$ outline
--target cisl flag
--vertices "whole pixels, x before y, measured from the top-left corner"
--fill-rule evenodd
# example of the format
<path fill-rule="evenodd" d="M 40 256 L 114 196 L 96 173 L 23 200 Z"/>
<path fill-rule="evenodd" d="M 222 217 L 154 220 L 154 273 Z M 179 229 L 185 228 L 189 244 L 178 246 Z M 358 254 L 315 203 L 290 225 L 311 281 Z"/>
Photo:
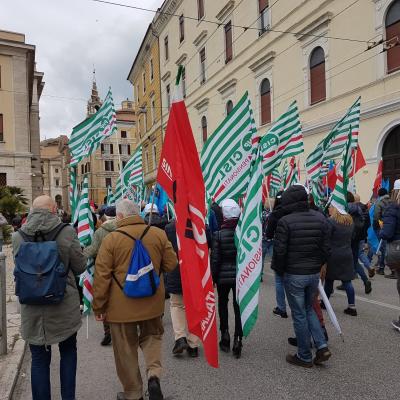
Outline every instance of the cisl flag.
<path fill-rule="evenodd" d="M 216 322 L 216 303 L 210 269 L 209 257 L 205 229 L 205 193 L 204 182 L 194 138 L 183 99 L 181 86 L 177 84 L 174 102 L 171 108 L 156 181 L 162 186 L 174 203 L 176 218 L 176 229 L 179 251 L 179 259 L 184 301 L 189 331 L 201 339 L 204 347 L 206 359 L 211 366 L 218 367 L 217 333 Z"/>

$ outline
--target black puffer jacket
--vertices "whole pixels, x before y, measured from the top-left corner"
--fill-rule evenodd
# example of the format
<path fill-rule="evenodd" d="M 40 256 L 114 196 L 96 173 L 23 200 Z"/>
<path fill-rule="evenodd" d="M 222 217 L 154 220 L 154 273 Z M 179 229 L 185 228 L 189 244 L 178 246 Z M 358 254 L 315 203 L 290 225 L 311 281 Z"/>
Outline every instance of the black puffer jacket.
<path fill-rule="evenodd" d="M 380 238 L 389 242 L 396 240 L 400 240 L 400 206 L 394 203 L 391 203 L 387 208 L 383 216 L 383 227 L 380 233 Z"/>
<path fill-rule="evenodd" d="M 279 205 L 275 207 L 269 216 L 265 233 L 265 237 L 269 240 L 274 238 L 274 237 L 279 220 L 285 215 L 281 204 L 279 204 Z"/>
<path fill-rule="evenodd" d="M 232 219 L 228 220 L 225 220 L 222 225 L 221 230 L 215 233 L 212 240 L 211 257 L 211 265 L 213 280 L 217 285 L 235 285 L 236 281 L 236 259 L 237 251 L 234 239 L 235 230 L 237 225 L 238 219 Z"/>
<path fill-rule="evenodd" d="M 164 230 L 166 225 L 167 225 L 168 221 L 166 216 L 161 217 L 159 214 L 155 213 L 153 213 L 151 219 L 151 226 L 154 226 Z M 150 214 L 146 214 L 144 218 L 145 223 L 148 224 L 150 216 Z"/>
<path fill-rule="evenodd" d="M 173 271 L 166 274 L 166 286 L 168 293 L 177 294 L 182 294 L 182 287 L 179 262 L 177 266 Z M 173 220 L 165 226 L 165 231 L 168 239 L 171 243 L 179 260 L 176 232 L 176 224 L 175 220 Z"/>
<path fill-rule="evenodd" d="M 274 262 L 272 268 L 280 275 L 286 273 L 298 275 L 309 275 L 319 273 L 322 265 L 326 262 L 330 254 L 329 235 L 329 231 L 327 222 L 324 216 L 320 213 L 309 209 L 307 194 L 303 186 L 295 185 L 284 191 L 282 198 L 282 207 L 286 215 L 279 220 L 275 235 L 274 246 Z"/>

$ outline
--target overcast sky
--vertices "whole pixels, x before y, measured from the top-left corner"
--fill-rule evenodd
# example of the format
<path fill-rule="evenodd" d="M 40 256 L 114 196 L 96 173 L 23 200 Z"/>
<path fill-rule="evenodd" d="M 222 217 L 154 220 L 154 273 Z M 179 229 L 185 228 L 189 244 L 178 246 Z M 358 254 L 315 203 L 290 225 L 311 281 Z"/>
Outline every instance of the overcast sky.
<path fill-rule="evenodd" d="M 97 3 L 90 0 L 0 0 L 0 29 L 25 33 L 27 43 L 36 45 L 36 54 L 37 70 L 44 72 L 45 88 L 40 102 L 41 132 L 42 139 L 71 133 L 71 129 L 85 117 L 87 100 L 90 96 L 92 81 L 93 63 L 95 66 L 97 83 L 101 98 L 105 97 L 108 87 L 111 86 L 116 107 L 127 97 L 132 98 L 133 92 L 132 86 L 126 79 L 148 25 L 154 17 L 152 13 Z M 154 9 L 162 5 L 162 0 L 122 0 L 117 2 Z M 65 98 L 50 97 L 57 96 Z"/>

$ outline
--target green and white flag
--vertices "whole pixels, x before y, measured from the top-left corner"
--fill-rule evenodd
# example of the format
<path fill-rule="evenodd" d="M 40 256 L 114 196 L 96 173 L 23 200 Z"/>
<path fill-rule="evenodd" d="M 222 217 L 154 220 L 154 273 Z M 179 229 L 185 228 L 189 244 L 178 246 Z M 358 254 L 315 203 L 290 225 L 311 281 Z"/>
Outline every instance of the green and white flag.
<path fill-rule="evenodd" d="M 243 211 L 240 217 L 238 225 L 235 232 L 235 242 L 238 250 L 237 255 L 237 271 L 236 282 L 237 300 L 240 308 L 243 331 L 244 336 L 248 336 L 255 324 L 258 316 L 258 310 L 260 279 L 262 268 L 262 185 L 263 179 L 260 154 L 257 153 L 246 195 Z"/>
<path fill-rule="evenodd" d="M 90 207 L 89 198 L 88 177 L 85 175 L 83 185 L 80 197 L 78 219 L 78 238 L 82 246 L 86 247 L 91 244 L 94 231 L 94 224 Z"/>
<path fill-rule="evenodd" d="M 112 135 L 117 130 L 116 119 L 116 115 L 111 90 L 110 89 L 105 99 L 103 104 L 95 114 L 78 125 L 74 127 L 68 144 L 71 154 L 71 166 L 76 166 L 82 159 L 87 157 L 97 149 L 103 140 Z"/>
<path fill-rule="evenodd" d="M 283 159 L 303 153 L 303 137 L 297 104 L 295 100 L 289 107 L 287 111 L 278 118 L 266 135 L 262 137 L 260 143 L 262 159 L 263 159 L 262 167 L 264 175 L 267 176 L 271 174 L 274 169 L 279 168 Z"/>
<path fill-rule="evenodd" d="M 111 186 L 108 186 L 107 189 L 107 206 L 115 206 L 115 200 L 113 192 Z"/>
<path fill-rule="evenodd" d="M 347 193 L 349 181 L 349 177 L 352 171 L 352 158 L 351 156 L 353 143 L 352 136 L 352 130 L 350 126 L 346 144 L 343 150 L 342 156 L 342 160 L 339 172 L 337 176 L 336 184 L 331 196 L 331 201 L 330 203 L 340 211 L 344 211 L 347 210 Z"/>
<path fill-rule="evenodd" d="M 249 97 L 247 91 L 242 98 L 207 141 L 204 146 L 201 155 L 201 165 L 203 173 L 206 190 L 214 201 L 218 203 L 227 198 L 237 198 L 243 196 L 246 192 L 248 185 L 250 174 L 254 148 L 257 144 L 257 134 Z"/>
<path fill-rule="evenodd" d="M 79 204 L 79 194 L 77 184 L 77 174 L 76 167 L 71 167 L 69 171 L 70 175 L 70 180 L 69 195 L 71 214 L 71 220 L 72 224 L 76 224 L 74 223 L 78 220 Z"/>
<path fill-rule="evenodd" d="M 115 196 L 115 201 L 118 201 L 125 197 L 127 197 L 133 200 L 135 195 L 135 192 L 134 188 L 142 188 L 144 184 L 143 178 L 142 159 L 142 147 L 140 146 L 135 152 L 122 170 L 118 179 L 116 187 Z"/>

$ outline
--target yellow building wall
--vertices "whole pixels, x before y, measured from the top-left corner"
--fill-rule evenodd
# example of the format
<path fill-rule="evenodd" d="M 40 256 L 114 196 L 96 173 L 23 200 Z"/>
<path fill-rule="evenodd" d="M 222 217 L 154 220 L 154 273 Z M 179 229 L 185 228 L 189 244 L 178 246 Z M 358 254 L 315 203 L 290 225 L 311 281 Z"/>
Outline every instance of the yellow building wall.
<path fill-rule="evenodd" d="M 12 57 L 1 55 L 0 56 L 1 76 L 0 99 L 0 114 L 3 114 L 3 119 L 4 143 L 2 146 L 3 151 L 15 151 L 15 127 L 14 123 L 15 119 L 14 112 L 13 81 Z"/>

